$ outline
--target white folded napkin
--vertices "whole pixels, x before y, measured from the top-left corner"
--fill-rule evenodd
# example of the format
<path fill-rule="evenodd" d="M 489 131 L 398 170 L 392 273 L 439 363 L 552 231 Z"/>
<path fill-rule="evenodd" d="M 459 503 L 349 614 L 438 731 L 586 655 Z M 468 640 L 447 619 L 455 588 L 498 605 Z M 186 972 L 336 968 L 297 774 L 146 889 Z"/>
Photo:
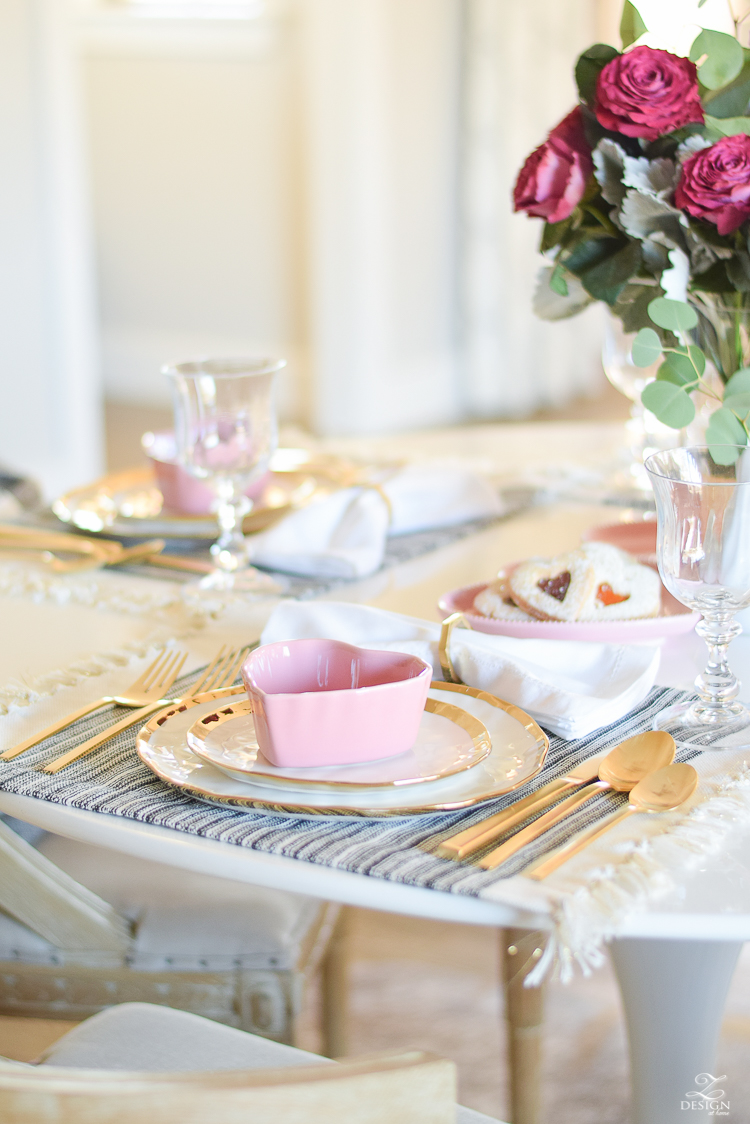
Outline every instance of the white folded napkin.
<path fill-rule="evenodd" d="M 644 698 L 655 681 L 660 655 L 659 647 L 650 645 L 621 646 L 574 641 L 513 639 L 458 628 L 452 633 L 450 655 L 455 670 L 465 684 L 487 691 L 522 708 L 547 729 L 568 739 L 579 739 L 625 715 Z M 308 602 L 284 601 L 274 610 L 261 636 L 262 644 L 297 638 L 330 638 L 370 648 L 408 652 L 432 663 L 436 679 L 442 679 L 438 657 L 439 624 L 356 604 L 337 602 Z"/>
<path fill-rule="evenodd" d="M 486 479 L 464 469 L 452 467 L 412 466 L 373 483 L 378 487 L 351 487 L 337 492 L 290 515 L 268 530 L 252 537 L 250 547 L 253 563 L 267 568 L 305 576 L 354 578 L 366 576 L 376 571 L 382 563 L 387 537 L 457 524 L 474 519 L 503 514 L 504 507 L 496 491 Z"/>

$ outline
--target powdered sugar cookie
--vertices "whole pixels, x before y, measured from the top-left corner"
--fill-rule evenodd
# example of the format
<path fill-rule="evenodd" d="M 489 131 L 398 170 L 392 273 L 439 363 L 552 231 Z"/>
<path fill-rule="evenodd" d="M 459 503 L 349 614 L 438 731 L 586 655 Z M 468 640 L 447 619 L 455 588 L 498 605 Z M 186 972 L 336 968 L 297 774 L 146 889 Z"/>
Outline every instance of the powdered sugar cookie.
<path fill-rule="evenodd" d="M 482 615 L 500 620 L 521 621 L 529 621 L 535 619 L 524 611 L 516 606 L 512 598 L 508 579 L 506 575 L 501 574 L 496 580 L 489 585 L 474 599 L 473 608 Z"/>
<path fill-rule="evenodd" d="M 585 545 L 580 549 L 592 563 L 596 573 L 594 589 L 580 616 L 580 620 L 617 620 L 645 618 L 658 616 L 661 610 L 661 581 L 655 570 L 638 562 L 630 555 L 609 544 L 594 542 Z"/>
<path fill-rule="evenodd" d="M 583 609 L 590 601 L 595 591 L 596 572 L 592 561 L 580 550 L 575 550 L 548 560 L 533 559 L 518 565 L 508 577 L 513 601 L 521 608 L 537 619 L 546 620 L 577 621 Z"/>

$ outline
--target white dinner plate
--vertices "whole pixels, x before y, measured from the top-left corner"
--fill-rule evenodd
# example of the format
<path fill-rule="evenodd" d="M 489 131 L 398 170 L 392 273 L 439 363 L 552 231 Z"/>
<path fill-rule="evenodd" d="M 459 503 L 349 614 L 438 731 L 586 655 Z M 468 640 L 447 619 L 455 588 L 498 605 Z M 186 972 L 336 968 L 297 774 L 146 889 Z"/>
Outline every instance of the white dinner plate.
<path fill-rule="evenodd" d="M 220 769 L 234 779 L 245 782 L 285 788 L 289 785 L 327 793 L 333 799 L 339 789 L 403 786 L 424 783 L 452 775 L 475 766 L 491 752 L 491 737 L 482 722 L 462 708 L 443 700 L 427 699 L 416 741 L 410 750 L 394 756 L 354 764 L 287 768 L 276 767 L 263 757 L 258 745 L 250 699 L 228 702 L 196 720 L 187 732 L 187 744 L 196 756 Z"/>
<path fill-rule="evenodd" d="M 141 760 L 164 781 L 206 801 L 275 814 L 339 817 L 421 815 L 472 806 L 517 788 L 536 775 L 543 766 L 550 742 L 537 723 L 520 709 L 478 689 L 446 683 L 432 683 L 430 698 L 450 701 L 475 717 L 487 728 L 493 745 L 489 754 L 474 767 L 447 777 L 414 785 L 343 789 L 333 794 L 290 785 L 274 788 L 232 779 L 212 765 L 198 758 L 187 746 L 187 732 L 196 719 L 216 708 L 216 695 L 202 695 L 157 713 L 139 732 L 136 745 Z"/>

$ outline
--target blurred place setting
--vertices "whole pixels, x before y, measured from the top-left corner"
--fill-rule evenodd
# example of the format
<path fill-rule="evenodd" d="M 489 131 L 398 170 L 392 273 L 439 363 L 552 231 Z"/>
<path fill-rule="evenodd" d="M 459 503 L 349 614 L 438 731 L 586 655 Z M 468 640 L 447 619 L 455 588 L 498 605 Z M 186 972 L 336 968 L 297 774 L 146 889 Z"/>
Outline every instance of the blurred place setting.
<path fill-rule="evenodd" d="M 0 1118 L 9 1124 L 150 1121 L 397 1124 L 677 1124 L 692 1110 L 750 1124 L 750 958 L 750 640 L 750 117 L 750 0 L 34 0 L 0 5 L 0 636 Z"/>

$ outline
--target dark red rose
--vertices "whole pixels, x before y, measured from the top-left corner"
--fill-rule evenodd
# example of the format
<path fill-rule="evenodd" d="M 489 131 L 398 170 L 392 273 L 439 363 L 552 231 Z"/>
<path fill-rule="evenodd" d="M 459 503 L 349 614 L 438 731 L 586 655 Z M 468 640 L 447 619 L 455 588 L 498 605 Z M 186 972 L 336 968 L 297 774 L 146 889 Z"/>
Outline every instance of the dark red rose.
<path fill-rule="evenodd" d="M 750 136 L 742 134 L 724 138 L 685 161 L 674 199 L 676 206 L 687 211 L 691 215 L 716 225 L 721 235 L 729 234 L 740 226 L 750 215 Z"/>
<path fill-rule="evenodd" d="M 604 66 L 597 80 L 595 111 L 598 120 L 604 128 L 629 136 L 653 140 L 692 122 L 704 123 L 704 113 L 700 102 L 696 65 L 688 59 L 642 45 L 616 57 Z"/>
<path fill-rule="evenodd" d="M 591 149 L 585 138 L 580 107 L 576 108 L 551 131 L 546 141 L 529 156 L 519 174 L 514 189 L 514 211 L 524 211 L 530 215 L 543 218 L 552 224 L 568 218 L 582 197 L 593 168 Z"/>

